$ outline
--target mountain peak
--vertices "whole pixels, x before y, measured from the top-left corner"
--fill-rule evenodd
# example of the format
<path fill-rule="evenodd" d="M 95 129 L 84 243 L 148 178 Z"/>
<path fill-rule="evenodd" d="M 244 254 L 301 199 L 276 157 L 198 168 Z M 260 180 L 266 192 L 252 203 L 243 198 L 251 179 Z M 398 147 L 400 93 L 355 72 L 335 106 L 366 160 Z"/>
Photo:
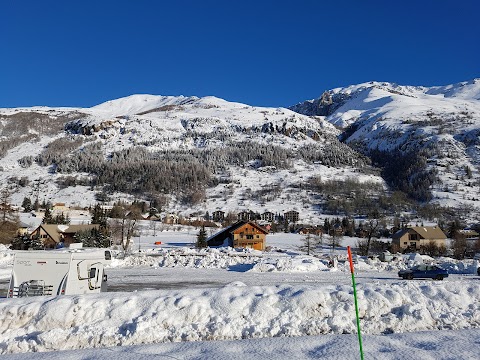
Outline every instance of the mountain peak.
<path fill-rule="evenodd" d="M 99 110 L 111 116 L 135 115 L 135 114 L 147 112 L 160 107 L 168 105 L 179 105 L 196 101 L 200 98 L 196 97 L 174 96 L 167 96 L 143 94 L 135 94 L 132 95 L 113 100 L 111 100 L 95 106 L 91 109 Z"/>

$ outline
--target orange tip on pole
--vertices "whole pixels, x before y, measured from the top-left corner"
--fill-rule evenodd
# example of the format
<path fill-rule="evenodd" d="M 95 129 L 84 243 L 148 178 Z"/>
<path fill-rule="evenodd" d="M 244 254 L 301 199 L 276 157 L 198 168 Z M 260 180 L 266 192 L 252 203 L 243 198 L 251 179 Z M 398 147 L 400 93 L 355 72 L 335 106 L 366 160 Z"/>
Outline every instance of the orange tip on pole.
<path fill-rule="evenodd" d="M 354 273 L 354 269 L 352 255 L 350 246 L 347 246 L 348 258 L 349 258 L 350 268 L 352 274 Z"/>

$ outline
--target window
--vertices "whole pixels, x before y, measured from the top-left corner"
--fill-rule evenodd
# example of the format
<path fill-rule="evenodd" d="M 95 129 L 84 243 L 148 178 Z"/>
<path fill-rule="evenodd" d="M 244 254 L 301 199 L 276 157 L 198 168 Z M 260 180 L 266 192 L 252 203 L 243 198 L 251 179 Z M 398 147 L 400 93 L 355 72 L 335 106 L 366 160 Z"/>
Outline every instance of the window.
<path fill-rule="evenodd" d="M 253 239 L 253 235 L 246 235 L 246 238 L 249 239 Z"/>

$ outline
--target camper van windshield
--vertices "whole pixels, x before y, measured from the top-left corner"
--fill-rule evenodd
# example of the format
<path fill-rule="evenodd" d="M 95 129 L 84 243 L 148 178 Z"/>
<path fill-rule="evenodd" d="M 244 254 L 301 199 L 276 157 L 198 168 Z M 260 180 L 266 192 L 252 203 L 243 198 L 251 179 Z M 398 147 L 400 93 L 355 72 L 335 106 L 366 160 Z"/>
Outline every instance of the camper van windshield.
<path fill-rule="evenodd" d="M 96 277 L 96 268 L 92 268 L 90 269 L 89 278 L 92 279 Z"/>

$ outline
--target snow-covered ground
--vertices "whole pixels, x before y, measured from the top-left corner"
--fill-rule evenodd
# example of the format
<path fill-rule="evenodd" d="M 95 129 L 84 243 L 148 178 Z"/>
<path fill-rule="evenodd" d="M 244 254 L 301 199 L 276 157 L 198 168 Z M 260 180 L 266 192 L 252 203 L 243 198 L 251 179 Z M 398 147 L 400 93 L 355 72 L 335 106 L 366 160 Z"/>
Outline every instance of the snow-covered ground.
<path fill-rule="evenodd" d="M 267 241 L 272 248 L 270 252 L 240 252 L 233 249 L 197 251 L 190 249 L 198 230 L 192 228 L 181 231 L 165 231 L 135 239 L 134 254 L 123 259 L 115 259 L 108 271 L 110 292 L 95 295 L 13 299 L 0 299 L 0 351 L 5 358 L 20 359 L 40 358 L 82 359 L 125 358 L 218 359 L 359 359 L 351 277 L 345 262 L 345 247 L 336 250 L 338 265 L 335 269 L 327 266 L 331 250 L 326 246 L 315 256 L 307 256 L 298 251 L 301 236 L 281 233 L 268 236 Z M 480 352 L 480 278 L 474 274 L 478 263 L 471 260 L 461 262 L 446 258 L 437 261 L 452 274 L 442 282 L 427 280 L 404 281 L 397 277 L 397 270 L 420 260 L 417 255 L 389 263 L 360 258 L 356 258 L 356 276 L 365 358 L 384 359 L 420 358 L 425 359 L 477 359 Z M 4 249 L 0 254 L 0 277 L 5 288 L 13 260 L 13 253 Z M 355 245 L 356 239 L 344 238 L 343 245 Z M 153 241 L 161 241 L 163 245 L 153 245 Z"/>

